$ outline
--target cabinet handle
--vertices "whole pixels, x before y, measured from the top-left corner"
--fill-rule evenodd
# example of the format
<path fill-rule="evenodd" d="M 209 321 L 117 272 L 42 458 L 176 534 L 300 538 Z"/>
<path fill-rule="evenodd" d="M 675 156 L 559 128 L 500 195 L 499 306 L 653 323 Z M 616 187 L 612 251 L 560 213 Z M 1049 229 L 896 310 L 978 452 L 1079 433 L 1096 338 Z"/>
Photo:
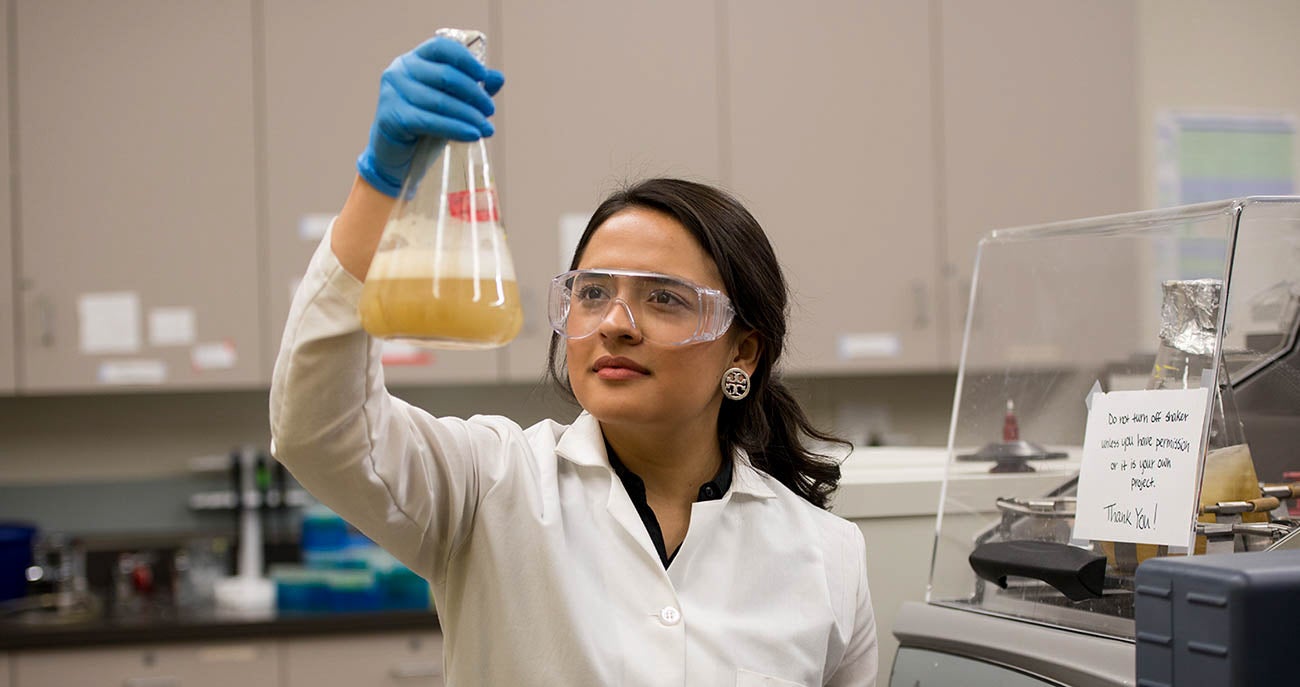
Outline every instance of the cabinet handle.
<path fill-rule="evenodd" d="M 419 662 L 409 662 L 400 664 L 389 669 L 390 677 L 400 680 L 437 677 L 441 675 L 440 666 L 434 663 L 425 661 Z"/>
<path fill-rule="evenodd" d="M 523 321 L 520 334 L 524 336 L 532 336 L 539 333 L 538 322 L 528 314 L 534 312 L 539 306 L 543 311 L 548 307 L 547 303 L 538 303 L 539 297 L 538 290 L 530 286 L 519 286 L 519 299 L 523 315 Z M 550 332 L 548 327 L 545 333 L 549 337 Z"/>
<path fill-rule="evenodd" d="M 123 681 L 123 687 L 180 687 L 181 683 L 180 678 L 172 676 L 157 676 L 155 677 L 145 677 L 129 678 Z"/>
<path fill-rule="evenodd" d="M 912 290 L 914 302 L 914 329 L 921 330 L 928 328 L 930 321 L 928 294 L 928 289 L 926 285 L 923 281 L 918 280 L 913 282 Z"/>
<path fill-rule="evenodd" d="M 54 346 L 54 324 L 53 305 L 48 296 L 39 296 L 35 304 L 39 314 L 39 330 L 38 341 L 40 346 L 49 348 Z"/>

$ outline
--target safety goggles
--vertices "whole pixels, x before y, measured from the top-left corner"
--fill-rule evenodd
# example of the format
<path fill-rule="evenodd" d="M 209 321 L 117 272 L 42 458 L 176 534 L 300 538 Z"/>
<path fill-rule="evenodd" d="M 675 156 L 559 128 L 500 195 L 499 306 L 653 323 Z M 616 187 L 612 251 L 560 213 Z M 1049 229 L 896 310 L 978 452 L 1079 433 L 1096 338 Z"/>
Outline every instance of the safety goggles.
<path fill-rule="evenodd" d="M 551 283 L 548 300 L 548 315 L 553 330 L 568 339 L 582 339 L 595 333 L 617 304 L 624 309 L 632 327 L 636 328 L 646 340 L 662 345 L 681 345 L 715 340 L 726 332 L 734 317 L 734 311 L 728 297 L 720 291 L 695 284 L 682 279 L 657 273 L 616 270 L 574 270 L 556 276 Z"/>

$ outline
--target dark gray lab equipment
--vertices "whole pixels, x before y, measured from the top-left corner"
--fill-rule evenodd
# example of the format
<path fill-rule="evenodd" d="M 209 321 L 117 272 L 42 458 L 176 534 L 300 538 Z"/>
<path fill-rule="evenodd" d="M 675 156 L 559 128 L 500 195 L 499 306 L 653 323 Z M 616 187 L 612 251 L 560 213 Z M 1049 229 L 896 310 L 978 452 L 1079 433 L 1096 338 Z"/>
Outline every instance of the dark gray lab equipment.
<path fill-rule="evenodd" d="M 1291 550 L 1150 559 L 1138 567 L 1136 578 L 1136 678 L 1144 687 L 1238 687 L 1294 683 L 1297 619 L 1300 615 L 1300 551 Z"/>

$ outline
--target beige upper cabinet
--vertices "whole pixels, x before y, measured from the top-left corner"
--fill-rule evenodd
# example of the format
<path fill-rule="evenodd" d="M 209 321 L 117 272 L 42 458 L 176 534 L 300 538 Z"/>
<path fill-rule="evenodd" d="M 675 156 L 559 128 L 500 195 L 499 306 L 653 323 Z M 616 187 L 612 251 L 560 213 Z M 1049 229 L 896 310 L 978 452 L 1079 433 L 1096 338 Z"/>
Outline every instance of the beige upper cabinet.
<path fill-rule="evenodd" d="M 15 389 L 15 342 L 13 296 L 14 276 L 10 268 L 13 263 L 12 230 L 11 224 L 12 208 L 10 190 L 12 176 L 9 133 L 10 129 L 9 114 L 11 99 L 9 72 L 8 50 L 1 50 L 0 55 L 0 394 L 11 394 Z M 0 13 L 0 35 L 9 40 L 8 12 L 4 11 Z M 0 660 L 0 669 L 4 662 Z"/>
<path fill-rule="evenodd" d="M 19 391 L 34 393 L 104 391 L 128 388 L 214 388 L 251 386 L 261 382 L 261 321 L 255 204 L 252 18 L 247 0 L 213 0 L 182 3 L 159 0 L 17 0 L 15 12 L 17 120 L 14 125 L 21 170 L 17 183 L 22 374 Z"/>
<path fill-rule="evenodd" d="M 947 355 L 954 364 L 959 354 L 978 239 L 992 229 L 1130 211 L 1140 208 L 1136 66 L 1136 7 L 1128 1 L 1084 2 L 1029 0 L 942 1 L 938 3 L 941 62 L 942 166 L 939 170 L 945 226 L 948 326 Z M 1097 261 L 1099 278 L 1104 274 L 1105 256 L 1081 255 L 1078 259 Z"/>
<path fill-rule="evenodd" d="M 679 0 L 649 3 L 578 0 L 560 3 L 502 0 L 498 47 L 507 83 L 498 99 L 497 137 L 505 146 L 505 156 L 497 158 L 503 203 L 503 220 L 514 256 L 525 314 L 524 330 L 505 350 L 508 380 L 536 381 L 543 375 L 550 332 L 545 303 L 549 279 L 567 268 L 575 238 L 598 203 L 623 182 L 656 175 L 680 176 L 716 184 L 720 176 L 720 135 L 716 12 L 713 3 Z"/>
<path fill-rule="evenodd" d="M 393 59 L 419 45 L 441 27 L 472 28 L 488 32 L 489 64 L 500 54 L 500 44 L 490 30 L 488 0 L 457 0 L 439 3 L 426 0 L 378 0 L 363 3 L 352 0 L 266 0 L 260 4 L 265 34 L 265 77 L 260 89 L 266 115 L 267 282 L 268 319 L 263 343 L 269 350 L 262 378 L 269 381 L 295 285 L 302 276 L 327 224 L 343 205 L 356 174 L 355 160 L 365 147 L 378 96 L 380 75 Z M 390 385 L 497 381 L 501 352 L 426 351 L 386 348 L 386 379 Z"/>
<path fill-rule="evenodd" d="M 802 3 L 796 11 L 781 3 L 725 3 L 726 169 L 736 191 L 766 229 L 792 288 L 792 314 L 786 370 L 796 373 L 813 374 L 928 368 L 939 363 L 937 324 L 937 233 L 933 176 L 935 153 L 931 80 L 930 16 L 927 3 L 899 0 L 866 3 L 849 0 Z"/>

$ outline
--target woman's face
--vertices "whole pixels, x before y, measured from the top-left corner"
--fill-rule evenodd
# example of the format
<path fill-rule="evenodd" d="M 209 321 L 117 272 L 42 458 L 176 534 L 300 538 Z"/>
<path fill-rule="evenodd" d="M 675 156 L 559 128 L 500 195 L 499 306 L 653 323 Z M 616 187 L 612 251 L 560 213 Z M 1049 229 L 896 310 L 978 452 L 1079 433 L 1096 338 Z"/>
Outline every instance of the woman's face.
<path fill-rule="evenodd" d="M 673 346 L 647 341 L 629 319 L 625 308 L 612 306 L 592 336 L 567 341 L 567 366 L 570 383 L 581 406 L 604 424 L 670 427 L 710 417 L 715 419 L 722 399 L 720 381 L 725 370 L 734 365 L 753 373 L 753 360 L 737 358 L 740 351 L 756 345 L 741 345 L 747 337 L 737 335 L 737 325 L 714 341 Z M 656 272 L 684 279 L 696 284 L 725 291 L 715 264 L 681 223 L 660 211 L 633 207 L 614 214 L 593 232 L 577 268 Z"/>

